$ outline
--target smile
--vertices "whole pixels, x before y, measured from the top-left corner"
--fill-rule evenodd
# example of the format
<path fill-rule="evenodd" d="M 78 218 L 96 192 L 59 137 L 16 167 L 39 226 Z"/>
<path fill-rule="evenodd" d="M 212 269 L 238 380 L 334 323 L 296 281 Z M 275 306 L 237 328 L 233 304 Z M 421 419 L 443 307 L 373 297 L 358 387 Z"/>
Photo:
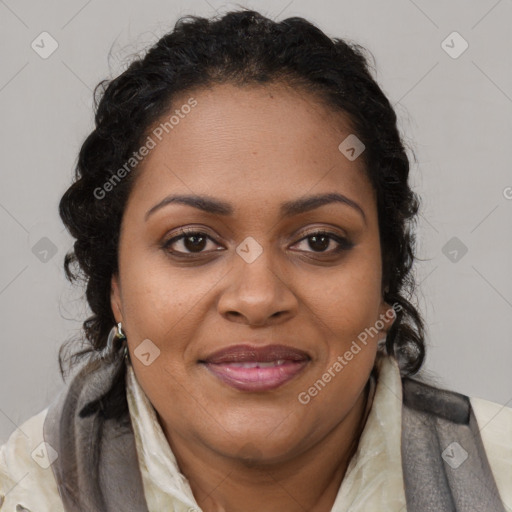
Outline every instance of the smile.
<path fill-rule="evenodd" d="M 204 363 L 207 369 L 216 377 L 226 384 L 241 391 L 252 391 L 252 392 L 273 390 L 283 385 L 290 380 L 303 371 L 308 363 L 307 360 L 296 361 L 286 360 L 275 360 L 277 361 L 255 362 L 217 363 Z"/>
<path fill-rule="evenodd" d="M 198 362 L 206 367 L 212 375 L 224 383 L 238 390 L 254 392 L 273 390 L 285 384 L 304 370 L 311 358 L 309 354 L 303 350 L 289 345 L 256 345 L 248 343 L 228 346 L 217 351 Z"/>

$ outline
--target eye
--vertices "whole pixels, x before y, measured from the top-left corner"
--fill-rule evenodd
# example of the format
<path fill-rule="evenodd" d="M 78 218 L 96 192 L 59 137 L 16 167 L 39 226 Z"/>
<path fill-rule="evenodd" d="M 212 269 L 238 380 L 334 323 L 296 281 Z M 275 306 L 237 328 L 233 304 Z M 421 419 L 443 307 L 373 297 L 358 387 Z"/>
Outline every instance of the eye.
<path fill-rule="evenodd" d="M 355 245 L 347 239 L 334 233 L 322 230 L 319 230 L 308 234 L 297 243 L 305 242 L 313 251 L 305 251 L 310 252 L 332 254 L 337 254 L 343 251 L 350 249 Z M 328 249 L 334 245 L 334 248 Z"/>
<path fill-rule="evenodd" d="M 179 235 L 173 237 L 163 243 L 162 248 L 171 253 L 180 256 L 185 256 L 203 253 L 205 248 L 208 244 L 208 241 L 215 242 L 209 235 L 202 231 L 181 229 Z M 170 248 L 175 245 L 175 248 Z M 176 249 L 177 246 L 180 249 Z"/>
<path fill-rule="evenodd" d="M 179 235 L 174 236 L 162 244 L 162 249 L 178 257 L 191 257 L 197 255 L 215 251 L 222 250 L 222 247 L 218 246 L 213 238 L 203 231 L 187 229 L 181 229 Z M 352 248 L 355 245 L 347 239 L 337 234 L 323 230 L 318 230 L 308 234 L 301 239 L 295 245 L 302 243 L 307 244 L 312 251 L 305 249 L 298 249 L 307 252 L 331 254 L 337 254 Z M 208 242 L 212 242 L 213 246 L 217 245 L 217 249 L 207 250 Z"/>

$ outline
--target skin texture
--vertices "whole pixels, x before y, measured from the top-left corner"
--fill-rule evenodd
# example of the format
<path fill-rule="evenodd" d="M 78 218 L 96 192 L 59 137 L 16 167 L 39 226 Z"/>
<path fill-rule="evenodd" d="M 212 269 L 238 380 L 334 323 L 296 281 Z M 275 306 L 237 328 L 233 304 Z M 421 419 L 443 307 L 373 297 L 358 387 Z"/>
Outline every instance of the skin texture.
<path fill-rule="evenodd" d="M 366 385 L 376 357 L 377 341 L 386 334 L 376 336 L 305 406 L 297 397 L 313 385 L 348 349 L 361 332 L 374 325 L 391 307 L 382 300 L 380 243 L 375 193 L 365 175 L 361 158 L 350 162 L 337 147 L 352 132 L 343 114 L 330 112 L 314 95 L 280 84 L 241 87 L 225 84 L 187 92 L 174 100 L 170 113 L 193 97 L 198 104 L 169 131 L 143 161 L 123 217 L 119 247 L 119 274 L 112 277 L 111 303 L 117 323 L 122 321 L 136 377 L 156 410 L 161 426 L 201 508 L 206 511 L 330 511 L 365 421 Z M 259 393 L 236 390 L 220 381 L 198 362 L 216 350 L 244 342 L 255 345 L 282 344 L 305 350 L 312 359 L 301 373 L 277 389 Z M 342 194 L 361 205 L 366 218 L 350 206 L 335 202 L 288 218 L 278 213 L 281 203 L 313 195 L 334 192 Z M 233 216 L 216 215 L 174 202 L 145 217 L 145 213 L 169 194 L 206 195 L 232 204 Z M 181 239 L 165 250 L 161 244 L 179 234 L 181 226 L 200 230 L 211 238 L 198 246 Z M 320 228 L 351 241 L 354 247 L 335 254 L 339 242 L 328 238 L 324 246 L 306 237 Z M 160 350 L 160 355 L 147 367 L 133 354 L 138 345 L 147 338 Z M 250 235 L 264 250 L 256 260 L 248 264 L 235 250 Z M 193 255 L 192 259 L 174 257 L 170 250 Z M 385 332 L 393 322 L 385 319 Z"/>

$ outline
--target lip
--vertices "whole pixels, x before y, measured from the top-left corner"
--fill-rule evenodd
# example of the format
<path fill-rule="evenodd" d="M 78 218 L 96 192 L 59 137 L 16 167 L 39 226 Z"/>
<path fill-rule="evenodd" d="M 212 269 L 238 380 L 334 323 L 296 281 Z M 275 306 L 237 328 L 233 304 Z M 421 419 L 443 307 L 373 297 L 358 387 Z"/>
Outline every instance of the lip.
<path fill-rule="evenodd" d="M 217 351 L 199 362 L 204 365 L 213 375 L 232 387 L 242 391 L 267 391 L 278 388 L 292 379 L 298 374 L 304 370 L 311 358 L 307 353 L 299 349 L 283 345 L 252 346 L 248 345 L 236 345 Z M 262 363 L 261 367 L 258 363 Z"/>

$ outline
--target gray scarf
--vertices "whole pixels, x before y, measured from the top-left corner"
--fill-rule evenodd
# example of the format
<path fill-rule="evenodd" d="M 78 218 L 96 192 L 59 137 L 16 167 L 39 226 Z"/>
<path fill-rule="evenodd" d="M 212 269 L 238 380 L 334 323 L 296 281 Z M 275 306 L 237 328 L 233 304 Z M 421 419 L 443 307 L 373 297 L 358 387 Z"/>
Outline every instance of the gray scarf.
<path fill-rule="evenodd" d="M 87 374 L 82 370 L 50 405 L 44 425 L 44 438 L 59 454 L 52 466 L 65 512 L 149 512 L 145 501 L 142 479 L 137 458 L 135 441 L 127 404 L 121 421 L 112 417 L 112 385 L 124 371 L 124 358 L 113 363 L 100 365 L 94 372 Z M 505 512 L 486 456 L 473 410 L 467 396 L 433 387 L 410 378 L 403 378 L 402 430 L 402 458 L 407 507 L 408 512 Z M 125 393 L 118 393 L 117 400 L 126 398 Z"/>

